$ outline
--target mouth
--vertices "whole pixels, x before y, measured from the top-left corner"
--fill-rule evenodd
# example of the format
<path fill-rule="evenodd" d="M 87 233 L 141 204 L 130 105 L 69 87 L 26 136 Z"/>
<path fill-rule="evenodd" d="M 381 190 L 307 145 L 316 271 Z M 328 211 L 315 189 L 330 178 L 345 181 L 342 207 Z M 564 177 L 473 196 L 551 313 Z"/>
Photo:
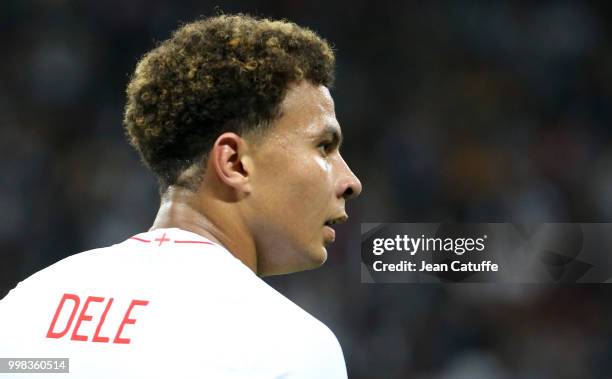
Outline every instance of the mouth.
<path fill-rule="evenodd" d="M 327 226 L 332 226 L 330 225 L 345 223 L 348 219 L 348 215 L 344 212 L 338 216 L 334 216 L 325 221 L 324 225 Z"/>
<path fill-rule="evenodd" d="M 332 225 L 343 223 L 347 221 L 348 217 L 346 214 L 342 214 L 341 216 L 328 219 L 324 224 L 323 231 L 324 229 L 325 238 L 326 242 L 330 243 L 335 241 L 335 231 L 332 227 Z"/>
<path fill-rule="evenodd" d="M 325 242 L 327 243 L 331 243 L 335 241 L 335 230 L 330 227 L 331 226 L 326 225 L 323 227 Z"/>

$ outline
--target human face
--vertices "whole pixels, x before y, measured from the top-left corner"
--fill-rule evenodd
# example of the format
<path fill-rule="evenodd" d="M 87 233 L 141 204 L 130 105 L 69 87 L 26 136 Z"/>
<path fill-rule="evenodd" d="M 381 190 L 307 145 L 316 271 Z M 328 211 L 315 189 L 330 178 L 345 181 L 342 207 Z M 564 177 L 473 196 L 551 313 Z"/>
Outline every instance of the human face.
<path fill-rule="evenodd" d="M 325 223 L 345 221 L 347 217 L 345 206 L 346 200 L 358 196 L 362 188 L 360 182 L 343 159 L 339 150 L 342 139 L 341 129 L 335 115 L 334 104 L 328 89 L 324 86 L 315 86 L 305 80 L 290 87 L 281 105 L 281 115 L 260 140 L 252 152 L 253 166 L 250 179 L 252 191 L 247 201 L 247 219 L 257 248 L 258 272 L 261 276 L 286 273 L 314 268 L 323 264 L 327 258 L 326 246 L 335 240 L 335 231 Z"/>

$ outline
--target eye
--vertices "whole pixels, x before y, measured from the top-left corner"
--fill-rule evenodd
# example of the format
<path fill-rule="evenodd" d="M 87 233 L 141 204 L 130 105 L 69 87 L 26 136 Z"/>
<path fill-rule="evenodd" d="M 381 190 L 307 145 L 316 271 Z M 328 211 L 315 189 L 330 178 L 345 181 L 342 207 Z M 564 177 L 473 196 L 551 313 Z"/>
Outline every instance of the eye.
<path fill-rule="evenodd" d="M 333 149 L 334 145 L 333 142 L 329 141 L 323 141 L 325 142 L 321 142 L 318 146 L 318 148 L 320 151 L 324 156 L 329 154 Z"/>

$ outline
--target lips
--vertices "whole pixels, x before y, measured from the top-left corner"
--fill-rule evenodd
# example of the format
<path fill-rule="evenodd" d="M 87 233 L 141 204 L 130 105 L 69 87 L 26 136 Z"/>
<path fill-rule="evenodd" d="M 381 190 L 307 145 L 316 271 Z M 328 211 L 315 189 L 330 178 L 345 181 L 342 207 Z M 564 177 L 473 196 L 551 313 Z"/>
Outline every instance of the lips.
<path fill-rule="evenodd" d="M 347 221 L 348 219 L 348 217 L 345 212 L 342 215 L 328 219 L 325 223 L 326 226 L 331 226 L 331 225 L 343 223 Z"/>
<path fill-rule="evenodd" d="M 339 216 L 333 217 L 327 220 L 324 224 L 323 231 L 324 229 L 325 240 L 328 242 L 334 242 L 335 240 L 335 230 L 330 226 L 337 224 L 343 223 L 347 221 L 348 217 L 346 214 L 347 213 L 343 213 Z"/>
<path fill-rule="evenodd" d="M 324 233 L 325 239 L 327 242 L 334 242 L 335 240 L 335 230 L 333 229 L 329 226 L 325 225 L 323 229 Z"/>

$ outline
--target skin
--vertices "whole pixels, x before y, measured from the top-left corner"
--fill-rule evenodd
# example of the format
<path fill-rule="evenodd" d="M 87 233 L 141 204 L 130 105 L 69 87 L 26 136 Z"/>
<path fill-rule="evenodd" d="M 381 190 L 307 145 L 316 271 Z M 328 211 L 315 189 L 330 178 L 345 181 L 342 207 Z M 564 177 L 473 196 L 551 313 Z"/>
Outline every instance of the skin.
<path fill-rule="evenodd" d="M 341 130 L 335 115 L 333 100 L 326 86 L 316 86 L 306 81 L 290 85 L 281 106 L 281 113 L 270 128 L 260 135 L 253 134 L 240 136 L 234 133 L 223 133 L 217 139 L 207 158 L 205 174 L 198 190 L 194 192 L 172 185 L 163 197 L 161 205 L 151 230 L 174 227 L 194 232 L 222 245 L 259 276 L 282 274 L 315 268 L 323 264 L 327 258 L 326 246 L 333 241 L 333 230 L 323 224 L 328 220 L 346 221 L 345 201 L 359 195 L 363 188 L 340 154 Z"/>

